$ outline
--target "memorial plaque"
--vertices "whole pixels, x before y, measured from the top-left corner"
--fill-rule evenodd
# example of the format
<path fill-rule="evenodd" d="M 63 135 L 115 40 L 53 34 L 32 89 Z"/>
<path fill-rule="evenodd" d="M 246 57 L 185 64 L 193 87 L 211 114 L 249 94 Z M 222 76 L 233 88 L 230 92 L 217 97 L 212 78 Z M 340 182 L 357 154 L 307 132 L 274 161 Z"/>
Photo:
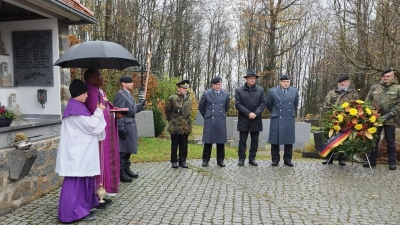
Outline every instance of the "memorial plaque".
<path fill-rule="evenodd" d="M 14 71 L 14 86 L 54 86 L 52 50 L 52 30 L 39 30 L 37 31 L 24 31 L 12 32 L 13 53 Z"/>

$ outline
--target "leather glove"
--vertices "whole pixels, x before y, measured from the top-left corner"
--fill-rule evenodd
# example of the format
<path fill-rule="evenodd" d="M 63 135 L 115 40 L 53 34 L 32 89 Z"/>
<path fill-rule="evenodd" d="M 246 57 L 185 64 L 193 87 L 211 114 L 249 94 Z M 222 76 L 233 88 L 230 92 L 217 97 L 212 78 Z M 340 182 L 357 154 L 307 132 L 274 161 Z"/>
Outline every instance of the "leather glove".
<path fill-rule="evenodd" d="M 142 100 L 141 105 L 142 103 L 142 105 L 144 108 L 146 104 L 146 100 Z"/>
<path fill-rule="evenodd" d="M 119 137 L 121 140 L 125 140 L 127 137 L 127 132 L 125 130 L 117 132 L 119 133 Z"/>

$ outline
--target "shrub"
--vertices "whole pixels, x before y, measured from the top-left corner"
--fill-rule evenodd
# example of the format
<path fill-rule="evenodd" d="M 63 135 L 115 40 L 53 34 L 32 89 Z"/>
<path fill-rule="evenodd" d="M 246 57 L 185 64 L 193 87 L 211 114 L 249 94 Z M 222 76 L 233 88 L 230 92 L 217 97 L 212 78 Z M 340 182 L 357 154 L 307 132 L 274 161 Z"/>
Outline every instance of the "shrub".
<path fill-rule="evenodd" d="M 159 108 L 155 107 L 153 109 L 153 115 L 154 125 L 155 135 L 156 137 L 160 136 L 163 132 L 167 123 L 166 124 L 166 120 L 163 117 L 161 112 Z"/>

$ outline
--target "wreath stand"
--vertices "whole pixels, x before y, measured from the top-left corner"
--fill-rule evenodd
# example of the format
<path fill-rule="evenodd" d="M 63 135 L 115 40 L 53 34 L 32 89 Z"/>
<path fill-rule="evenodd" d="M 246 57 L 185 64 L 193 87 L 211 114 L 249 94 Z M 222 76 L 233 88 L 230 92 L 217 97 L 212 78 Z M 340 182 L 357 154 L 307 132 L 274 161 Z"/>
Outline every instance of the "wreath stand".
<path fill-rule="evenodd" d="M 364 153 L 366 157 L 367 161 L 368 164 L 372 174 L 374 174 L 373 171 L 371 164 L 368 157 L 367 153 Z M 329 158 L 327 162 L 331 162 L 330 161 L 333 157 L 335 154 L 339 154 L 337 152 L 333 152 Z M 355 154 L 353 154 L 352 157 L 352 165 L 354 161 L 353 160 Z M 325 166 L 326 166 L 330 163 L 326 163 Z"/>

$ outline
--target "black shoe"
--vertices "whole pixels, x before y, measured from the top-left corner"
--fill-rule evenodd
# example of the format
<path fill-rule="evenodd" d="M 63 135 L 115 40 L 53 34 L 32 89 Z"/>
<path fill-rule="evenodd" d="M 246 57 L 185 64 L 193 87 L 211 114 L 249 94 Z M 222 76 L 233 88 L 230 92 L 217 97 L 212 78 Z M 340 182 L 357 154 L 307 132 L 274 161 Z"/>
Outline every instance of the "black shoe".
<path fill-rule="evenodd" d="M 187 164 L 184 162 L 179 162 L 179 166 L 181 166 L 183 168 L 188 168 Z"/>
<path fill-rule="evenodd" d="M 325 165 L 328 164 L 333 164 L 333 160 L 332 159 L 330 160 L 328 159 L 324 161 L 321 163 Z"/>
<path fill-rule="evenodd" d="M 84 221 L 91 221 L 96 219 L 96 216 L 92 214 L 88 214 L 88 215 L 82 218 L 81 220 Z"/>
<path fill-rule="evenodd" d="M 239 166 L 244 166 L 244 160 L 239 160 L 238 165 Z"/>
<path fill-rule="evenodd" d="M 339 165 L 344 166 L 346 165 L 345 161 L 342 159 L 340 160 L 339 161 Z"/>
<path fill-rule="evenodd" d="M 225 164 L 222 160 L 221 162 L 217 162 L 217 165 L 221 167 L 225 167 Z"/>
<path fill-rule="evenodd" d="M 178 168 L 178 163 L 176 162 L 172 162 L 172 168 Z"/>
<path fill-rule="evenodd" d="M 258 166 L 258 163 L 253 159 L 249 159 L 249 164 L 253 166 Z"/>
<path fill-rule="evenodd" d="M 140 176 L 138 174 L 134 172 L 129 169 L 126 169 L 125 171 L 128 176 L 132 178 L 137 178 Z"/>
<path fill-rule="evenodd" d="M 112 200 L 110 199 L 104 199 L 106 198 L 102 199 L 106 202 L 103 202 L 107 205 L 111 204 L 112 202 Z"/>
<path fill-rule="evenodd" d="M 295 166 L 294 165 L 293 163 L 289 161 L 290 162 L 284 162 L 284 165 L 291 167 Z"/>
<path fill-rule="evenodd" d="M 203 162 L 202 165 L 203 167 L 207 167 L 208 166 L 208 162 Z"/>
<path fill-rule="evenodd" d="M 363 167 L 369 168 L 371 165 L 371 167 L 375 167 L 376 165 L 376 163 L 370 163 L 370 166 L 368 163 L 367 161 L 367 163 L 363 163 Z"/>
<path fill-rule="evenodd" d="M 132 182 L 132 178 L 127 175 L 125 171 L 126 170 L 121 170 L 120 179 L 121 182 Z"/>
<path fill-rule="evenodd" d="M 102 210 L 106 208 L 107 206 L 105 202 L 103 203 L 99 203 L 99 205 L 93 208 L 96 208 L 98 210 Z"/>
<path fill-rule="evenodd" d="M 396 170 L 397 168 L 396 164 L 390 164 L 389 166 L 389 170 Z"/>
<path fill-rule="evenodd" d="M 274 160 L 271 164 L 271 166 L 278 166 L 279 162 L 274 162 Z"/>

